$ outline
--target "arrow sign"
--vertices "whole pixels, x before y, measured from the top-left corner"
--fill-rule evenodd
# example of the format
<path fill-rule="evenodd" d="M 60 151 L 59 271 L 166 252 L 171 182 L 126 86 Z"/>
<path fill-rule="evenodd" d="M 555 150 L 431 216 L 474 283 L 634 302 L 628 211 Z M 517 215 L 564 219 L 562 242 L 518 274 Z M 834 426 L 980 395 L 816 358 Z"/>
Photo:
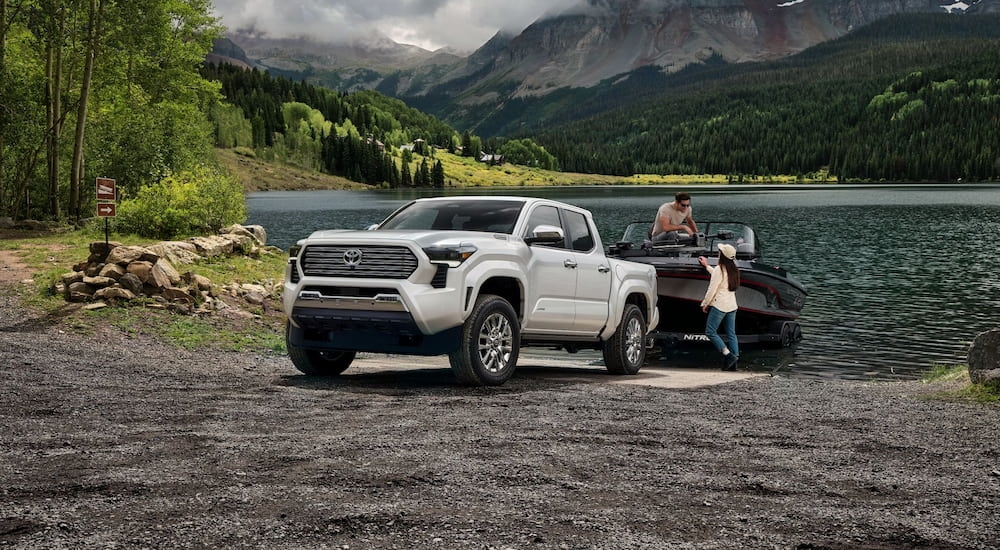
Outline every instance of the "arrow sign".
<path fill-rule="evenodd" d="M 97 200 L 108 200 L 112 201 L 116 200 L 116 180 L 109 178 L 96 178 L 96 196 Z"/>
<path fill-rule="evenodd" d="M 116 204 L 112 203 L 101 203 L 97 205 L 97 217 L 116 217 Z"/>

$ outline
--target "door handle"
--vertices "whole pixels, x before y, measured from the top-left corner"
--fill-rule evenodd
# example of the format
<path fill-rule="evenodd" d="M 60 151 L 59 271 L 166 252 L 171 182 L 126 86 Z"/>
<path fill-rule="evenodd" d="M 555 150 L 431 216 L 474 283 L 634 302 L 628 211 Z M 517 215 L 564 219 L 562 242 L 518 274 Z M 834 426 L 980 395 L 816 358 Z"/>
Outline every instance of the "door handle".
<path fill-rule="evenodd" d="M 598 267 L 598 271 L 602 273 L 607 273 L 611 271 L 610 267 L 606 265 L 601 265 Z"/>
<path fill-rule="evenodd" d="M 564 267 L 569 268 L 575 268 L 579 265 L 574 260 L 568 259 L 564 261 Z"/>

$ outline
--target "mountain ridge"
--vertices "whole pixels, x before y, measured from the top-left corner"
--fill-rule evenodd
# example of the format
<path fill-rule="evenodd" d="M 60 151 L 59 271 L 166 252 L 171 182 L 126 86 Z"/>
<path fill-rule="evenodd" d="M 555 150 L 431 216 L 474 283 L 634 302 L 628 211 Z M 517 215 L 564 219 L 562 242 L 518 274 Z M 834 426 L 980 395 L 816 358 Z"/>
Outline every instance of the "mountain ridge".
<path fill-rule="evenodd" d="M 668 74 L 719 60 L 733 64 L 780 59 L 844 35 L 867 24 L 897 13 L 997 13 L 1000 0 L 945 4 L 938 0 L 803 0 L 780 3 L 775 0 L 584 0 L 573 8 L 536 21 L 517 34 L 499 32 L 467 57 L 396 44 L 384 37 L 372 37 L 370 44 L 333 45 L 300 39 L 273 40 L 248 30 L 229 34 L 234 46 L 244 49 L 247 63 L 293 79 L 297 78 L 342 91 L 373 89 L 416 105 L 449 122 L 473 128 L 513 100 L 544 96 L 569 88 L 591 88 L 610 78 L 626 76 L 648 67 Z"/>

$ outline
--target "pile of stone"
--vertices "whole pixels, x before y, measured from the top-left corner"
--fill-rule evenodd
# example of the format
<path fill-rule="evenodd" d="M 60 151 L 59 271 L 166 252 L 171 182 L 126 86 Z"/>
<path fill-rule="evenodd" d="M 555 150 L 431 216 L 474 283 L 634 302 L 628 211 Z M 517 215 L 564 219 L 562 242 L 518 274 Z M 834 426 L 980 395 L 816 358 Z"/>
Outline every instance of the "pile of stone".
<path fill-rule="evenodd" d="M 167 309 L 181 313 L 207 313 L 225 306 L 219 298 L 222 293 L 241 297 L 252 303 L 262 304 L 267 297 L 280 291 L 280 283 L 275 283 L 218 287 L 205 277 L 190 271 L 180 273 L 176 267 L 193 264 L 202 259 L 239 254 L 256 256 L 266 251 L 266 232 L 263 227 L 254 225 L 234 225 L 224 229 L 217 235 L 191 238 L 184 241 L 167 241 L 148 246 L 126 246 L 116 242 L 92 242 L 89 248 L 90 254 L 87 260 L 73 267 L 74 271 L 64 274 L 54 288 L 70 302 L 88 302 L 91 309 L 117 303 L 143 300 L 147 306 Z"/>

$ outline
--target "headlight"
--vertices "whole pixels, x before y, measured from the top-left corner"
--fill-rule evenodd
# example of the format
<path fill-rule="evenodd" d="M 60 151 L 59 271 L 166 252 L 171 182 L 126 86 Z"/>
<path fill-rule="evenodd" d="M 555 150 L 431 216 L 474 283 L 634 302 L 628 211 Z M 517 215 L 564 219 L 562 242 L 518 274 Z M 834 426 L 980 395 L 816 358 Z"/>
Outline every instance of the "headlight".
<path fill-rule="evenodd" d="M 292 245 L 289 249 L 289 257 L 294 258 L 298 257 L 299 254 L 302 248 L 302 246 L 298 244 L 294 244 L 296 245 Z"/>
<path fill-rule="evenodd" d="M 457 267 L 474 254 L 478 249 L 474 246 L 470 244 L 463 244 L 452 246 L 437 246 L 424 248 L 423 250 L 432 263 L 444 263 L 451 267 Z"/>

